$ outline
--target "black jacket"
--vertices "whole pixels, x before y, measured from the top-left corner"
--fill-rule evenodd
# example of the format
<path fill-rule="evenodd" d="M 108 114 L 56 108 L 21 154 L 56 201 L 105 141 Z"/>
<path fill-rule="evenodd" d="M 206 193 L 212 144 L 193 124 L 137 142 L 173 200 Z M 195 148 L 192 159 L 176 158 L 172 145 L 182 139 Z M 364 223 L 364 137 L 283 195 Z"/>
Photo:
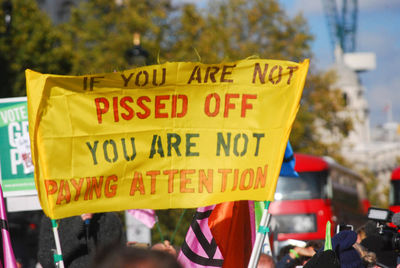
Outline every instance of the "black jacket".
<path fill-rule="evenodd" d="M 58 220 L 58 231 L 60 240 L 63 259 L 65 267 L 88 267 L 95 253 L 96 249 L 112 243 L 125 243 L 125 238 L 123 234 L 123 229 L 121 221 L 115 213 L 101 213 L 95 214 L 86 227 L 80 216 L 71 217 Z M 56 249 L 51 221 L 48 217 L 44 216 L 41 222 L 39 241 L 38 259 L 41 265 L 45 268 L 55 267 L 53 254 Z"/>

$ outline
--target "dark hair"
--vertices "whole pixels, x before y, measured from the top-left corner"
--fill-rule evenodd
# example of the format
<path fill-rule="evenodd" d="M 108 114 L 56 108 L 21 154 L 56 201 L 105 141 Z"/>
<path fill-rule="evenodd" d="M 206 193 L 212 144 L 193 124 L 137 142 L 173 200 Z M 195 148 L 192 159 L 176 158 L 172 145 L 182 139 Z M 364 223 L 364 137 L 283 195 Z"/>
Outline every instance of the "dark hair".
<path fill-rule="evenodd" d="M 281 248 L 277 257 L 277 260 L 280 261 L 283 257 L 289 253 L 290 249 L 292 249 L 296 246 L 291 245 L 287 245 Z"/>
<path fill-rule="evenodd" d="M 316 250 L 320 249 L 323 245 L 322 241 L 314 240 L 310 240 L 312 241 L 308 241 L 305 247 L 308 248 L 306 247 L 311 247 L 315 250 Z"/>
<path fill-rule="evenodd" d="M 323 247 L 321 246 L 323 245 L 322 241 L 315 240 L 312 240 L 308 241 L 305 247 L 306 248 L 311 247 L 316 251 Z M 310 260 L 312 258 L 309 256 L 303 256 L 301 255 L 299 259 L 300 265 Z"/>
<path fill-rule="evenodd" d="M 120 268 L 135 267 L 135 265 L 140 265 L 145 263 L 153 266 L 148 267 L 161 268 L 182 268 L 181 266 L 173 256 L 167 253 L 160 251 L 154 251 L 147 249 L 114 245 L 113 246 L 109 246 L 102 249 L 97 252 L 95 258 L 93 259 L 91 267 L 94 268 Z"/>

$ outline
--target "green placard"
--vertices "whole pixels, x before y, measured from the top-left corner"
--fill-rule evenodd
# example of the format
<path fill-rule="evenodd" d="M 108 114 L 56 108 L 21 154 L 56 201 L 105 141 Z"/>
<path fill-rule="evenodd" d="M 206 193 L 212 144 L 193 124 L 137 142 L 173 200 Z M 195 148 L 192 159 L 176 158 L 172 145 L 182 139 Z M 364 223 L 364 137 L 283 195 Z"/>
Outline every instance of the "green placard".
<path fill-rule="evenodd" d="M 28 121 L 27 102 L 25 97 L 20 98 L 14 98 L 0 99 L 0 175 L 3 191 L 5 196 L 31 194 L 36 191 L 34 180 L 33 169 L 30 150 L 28 127 Z"/>

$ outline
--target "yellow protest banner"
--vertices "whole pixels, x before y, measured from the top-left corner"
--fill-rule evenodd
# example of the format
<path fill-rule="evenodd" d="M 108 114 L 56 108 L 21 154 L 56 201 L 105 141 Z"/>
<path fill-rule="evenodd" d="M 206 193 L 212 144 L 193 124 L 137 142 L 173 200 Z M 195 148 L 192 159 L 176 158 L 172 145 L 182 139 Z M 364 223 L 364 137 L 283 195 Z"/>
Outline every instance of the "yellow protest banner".
<path fill-rule="evenodd" d="M 272 200 L 289 134 L 297 112 L 309 64 L 308 59 L 301 63 L 259 59 L 207 65 L 199 63 L 177 62 L 138 68 L 119 72 L 78 76 L 65 76 L 38 73 L 30 70 L 26 71 L 28 102 L 29 128 L 35 172 L 35 180 L 42 208 L 47 215 L 54 219 L 90 212 L 100 212 L 139 208 L 157 209 L 198 207 L 233 200 Z"/>

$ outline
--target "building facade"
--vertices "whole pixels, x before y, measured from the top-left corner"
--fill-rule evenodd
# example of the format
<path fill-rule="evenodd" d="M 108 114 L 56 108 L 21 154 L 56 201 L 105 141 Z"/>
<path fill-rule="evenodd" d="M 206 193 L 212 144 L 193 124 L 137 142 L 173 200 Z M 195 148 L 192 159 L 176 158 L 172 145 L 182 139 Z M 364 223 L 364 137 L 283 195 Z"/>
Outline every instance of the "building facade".
<path fill-rule="evenodd" d="M 353 121 L 353 129 L 342 144 L 341 152 L 344 158 L 353 164 L 356 169 L 361 170 L 367 170 L 373 173 L 379 180 L 377 191 L 381 191 L 388 187 L 392 170 L 397 167 L 400 156 L 400 145 L 399 124 L 395 122 L 387 122 L 382 126 L 372 129 L 370 128 L 368 103 L 365 96 L 365 89 L 360 81 L 357 71 L 345 63 L 342 51 L 336 51 L 336 61 L 332 68 L 335 70 L 338 76 L 337 87 L 341 89 L 346 106 L 346 115 L 351 117 Z M 388 197 L 382 196 L 382 200 Z"/>

